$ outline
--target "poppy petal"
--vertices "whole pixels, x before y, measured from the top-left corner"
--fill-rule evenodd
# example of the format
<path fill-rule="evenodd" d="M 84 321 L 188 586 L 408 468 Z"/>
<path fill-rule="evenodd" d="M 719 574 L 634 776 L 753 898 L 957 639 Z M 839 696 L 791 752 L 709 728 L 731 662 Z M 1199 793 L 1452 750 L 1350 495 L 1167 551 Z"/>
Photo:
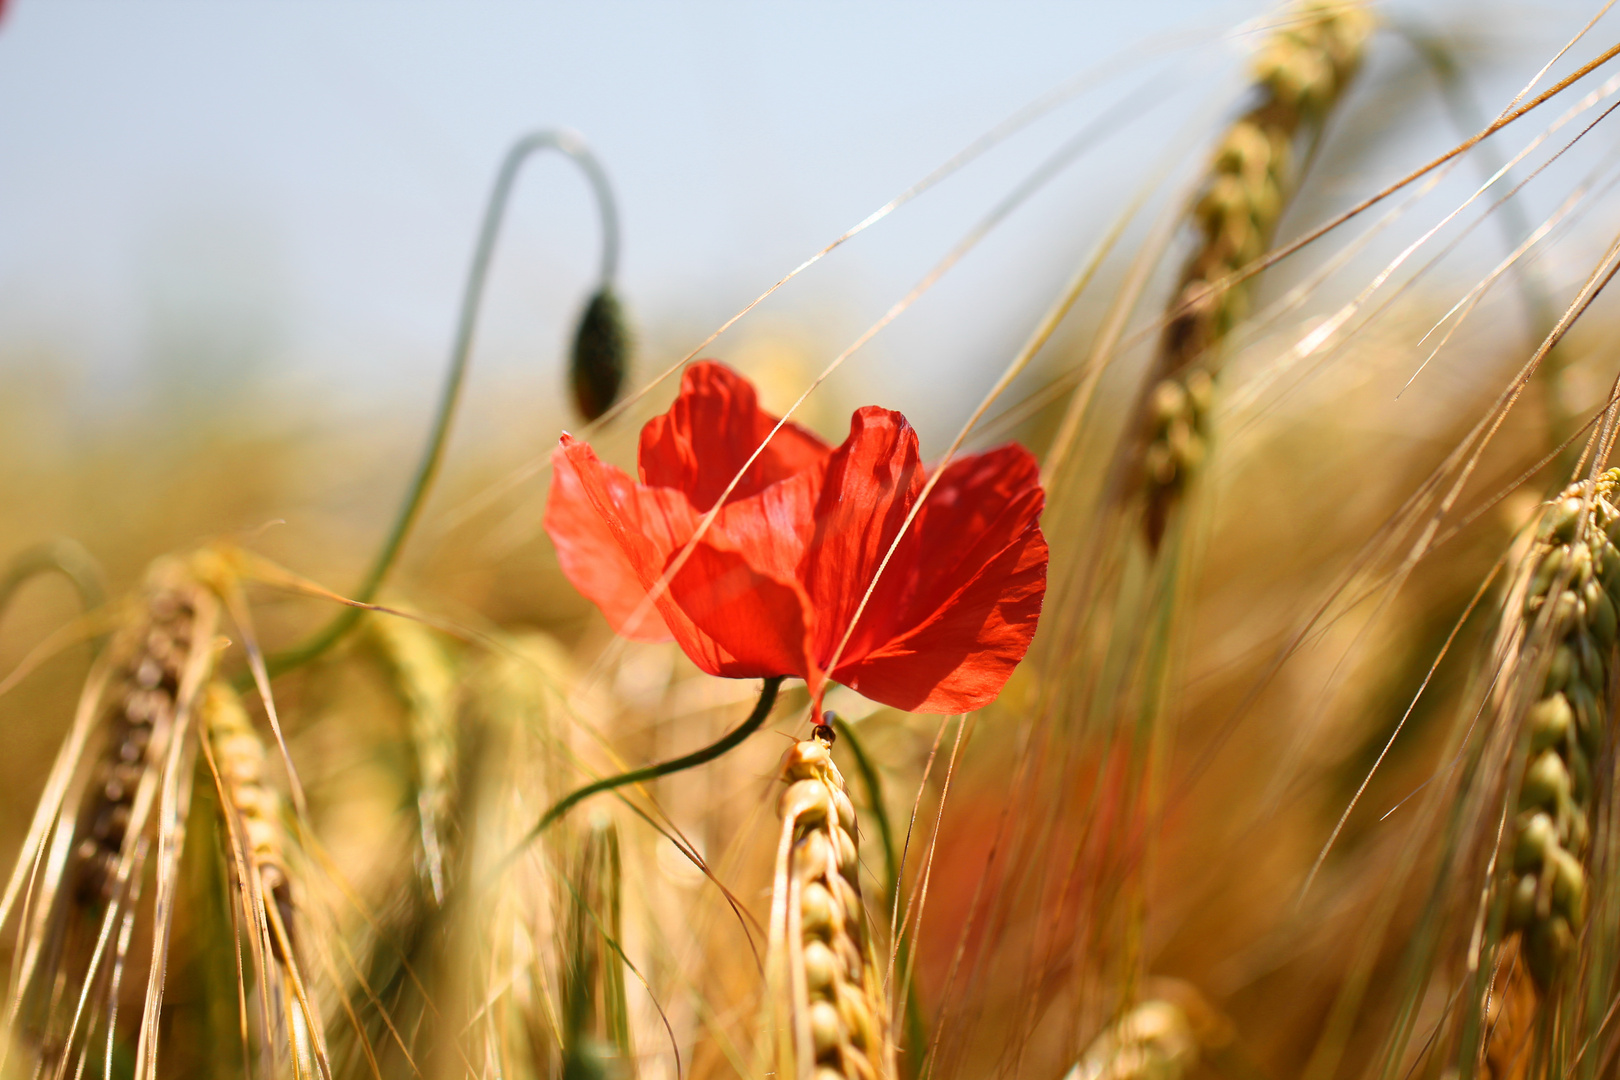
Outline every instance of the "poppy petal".
<path fill-rule="evenodd" d="M 800 676 L 814 682 L 806 654 L 808 606 L 802 587 L 794 580 L 781 581 L 760 572 L 743 554 L 698 542 L 672 580 L 670 590 L 676 602 L 695 625 L 729 655 L 718 674 L 734 677 Z"/>
<path fill-rule="evenodd" d="M 1044 595 L 1048 553 L 1037 523 L 1044 502 L 1035 459 L 1021 447 L 1009 446 L 954 462 L 943 473 L 913 526 L 924 558 L 903 573 L 884 573 L 848 651 L 850 658 L 831 676 L 872 699 L 906 710 L 942 713 L 971 711 L 991 703 L 1028 649 L 1036 627 Z"/>
<path fill-rule="evenodd" d="M 642 484 L 680 490 L 699 511 L 708 511 L 719 501 L 728 484 L 765 440 L 770 440 L 727 499 L 732 502 L 752 496 L 768 486 L 821 463 L 831 450 L 814 434 L 789 421 L 771 437 L 779 418 L 760 410 L 753 385 L 729 369 L 713 361 L 700 361 L 684 371 L 680 393 L 669 410 L 648 422 L 641 432 L 638 459 Z"/>
<path fill-rule="evenodd" d="M 672 635 L 695 664 L 710 674 L 724 674 L 734 658 L 692 623 L 666 589 L 655 603 L 648 604 L 649 592 L 661 578 L 672 554 L 694 533 L 698 515 L 678 492 L 640 487 L 618 469 L 601 462 L 590 447 L 565 435 L 553 455 L 555 472 L 544 524 L 558 552 L 559 564 L 574 586 L 600 607 L 617 633 L 634 640 L 667 640 Z"/>
<path fill-rule="evenodd" d="M 849 438 L 830 456 L 815 511 L 815 527 L 801 575 L 816 614 L 814 658 L 824 665 L 839 646 L 850 621 L 925 483 L 915 432 L 900 413 L 869 406 L 853 414 Z M 894 576 L 904 578 L 915 564 L 916 530 L 912 530 L 891 561 Z"/>

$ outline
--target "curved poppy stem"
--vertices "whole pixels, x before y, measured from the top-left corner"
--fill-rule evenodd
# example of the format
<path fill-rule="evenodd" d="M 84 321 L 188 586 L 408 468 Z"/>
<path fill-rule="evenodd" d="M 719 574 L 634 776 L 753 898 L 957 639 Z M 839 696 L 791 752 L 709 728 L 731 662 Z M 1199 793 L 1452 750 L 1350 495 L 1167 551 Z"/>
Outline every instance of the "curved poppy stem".
<path fill-rule="evenodd" d="M 102 607 L 106 600 L 105 577 L 99 562 L 77 540 L 58 538 L 30 546 L 15 556 L 0 579 L 0 615 L 4 614 L 15 594 L 27 581 L 43 573 L 56 572 L 67 578 L 77 592 L 83 609 L 88 612 Z"/>
<path fill-rule="evenodd" d="M 560 817 L 586 798 L 627 785 L 642 783 L 704 764 L 717 758 L 737 746 L 762 726 L 772 710 L 780 687 L 786 676 L 777 676 L 766 679 L 759 699 L 750 715 L 737 727 L 717 741 L 685 756 L 598 780 L 574 791 L 554 804 L 527 835 L 519 846 L 519 850 L 535 839 Z"/>
<path fill-rule="evenodd" d="M 578 134 L 564 130 L 529 133 L 516 141 L 506 154 L 487 203 L 475 250 L 467 275 L 447 372 L 432 430 L 413 479 L 389 533 L 352 599 L 372 603 L 411 531 L 437 473 L 461 393 L 487 277 L 504 216 L 519 171 L 527 159 L 541 150 L 556 149 L 578 164 L 593 187 L 601 218 L 602 256 L 599 271 L 601 287 L 610 284 L 618 268 L 619 232 L 616 205 L 605 171 Z M 347 606 L 323 628 L 301 644 L 267 659 L 267 669 L 273 677 L 321 656 L 357 624 L 364 609 Z"/>

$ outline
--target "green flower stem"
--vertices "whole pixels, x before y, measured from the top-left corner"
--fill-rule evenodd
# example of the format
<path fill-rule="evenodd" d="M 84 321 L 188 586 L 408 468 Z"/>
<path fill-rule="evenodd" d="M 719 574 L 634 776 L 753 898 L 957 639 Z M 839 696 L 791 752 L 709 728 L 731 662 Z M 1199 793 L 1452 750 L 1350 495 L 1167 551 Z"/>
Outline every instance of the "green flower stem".
<path fill-rule="evenodd" d="M 524 839 L 519 850 L 538 837 L 560 817 L 579 803 L 591 796 L 632 784 L 639 784 L 701 765 L 713 760 L 737 746 L 762 726 L 770 714 L 785 676 L 775 676 L 765 680 L 761 695 L 752 712 L 744 722 L 715 743 L 681 757 L 601 779 L 576 790 L 563 798 L 551 807 Z"/>
<path fill-rule="evenodd" d="M 616 273 L 619 241 L 617 213 L 612 191 L 603 168 L 578 135 L 567 131 L 540 131 L 522 137 L 508 150 L 492 189 L 465 284 L 448 369 L 431 433 L 404 501 L 388 535 L 352 599 L 371 604 L 397 558 L 415 522 L 438 471 L 461 392 L 488 273 L 509 199 L 521 166 L 533 153 L 555 148 L 578 164 L 592 185 L 601 216 L 602 234 L 601 284 L 607 285 Z M 323 628 L 299 645 L 267 658 L 267 668 L 272 677 L 305 664 L 325 653 L 356 625 L 364 609 L 347 606 Z"/>
<path fill-rule="evenodd" d="M 885 891 L 887 907 L 892 908 L 895 893 L 899 886 L 898 877 L 897 855 L 883 794 L 881 779 L 852 727 L 840 717 L 833 715 L 831 720 L 838 737 L 847 743 L 861 777 L 876 824 L 883 849 L 885 869 Z"/>

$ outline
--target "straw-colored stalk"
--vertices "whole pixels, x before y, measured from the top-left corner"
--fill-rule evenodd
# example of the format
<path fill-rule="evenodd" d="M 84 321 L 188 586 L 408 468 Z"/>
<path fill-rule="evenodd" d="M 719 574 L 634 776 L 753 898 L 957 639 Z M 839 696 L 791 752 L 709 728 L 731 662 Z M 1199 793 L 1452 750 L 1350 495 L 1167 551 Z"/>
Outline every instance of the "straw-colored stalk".
<path fill-rule="evenodd" d="M 325 1041 L 318 1010 L 314 1007 L 299 959 L 297 903 L 287 852 L 284 800 L 266 775 L 267 749 L 233 689 L 217 680 L 208 686 L 200 707 L 206 757 L 217 787 L 232 864 L 230 872 L 233 906 L 244 927 L 258 975 L 266 1050 L 285 1047 L 303 1074 L 312 1072 L 317 1061 L 325 1073 Z"/>
<path fill-rule="evenodd" d="M 831 759 L 832 730 L 821 725 L 810 739 L 798 742 L 788 751 L 783 769 L 788 786 L 779 803 L 783 822 L 774 883 L 771 926 L 773 987 L 770 995 L 778 1077 L 795 1076 L 802 1080 L 889 1080 L 896 1075 L 894 1049 L 889 1030 L 890 1007 L 861 896 L 855 813 L 842 777 Z"/>
<path fill-rule="evenodd" d="M 1289 15 L 1260 51 L 1254 71 L 1258 103 L 1227 131 L 1213 156 L 1206 181 L 1191 213 L 1200 234 L 1200 246 L 1184 266 L 1159 347 L 1143 408 L 1142 480 L 1145 498 L 1144 525 L 1150 543 L 1157 548 L 1172 510 L 1206 457 L 1215 379 L 1221 367 L 1221 344 L 1248 310 L 1248 282 L 1222 286 L 1220 282 L 1266 253 L 1301 172 L 1294 162 L 1303 135 L 1318 132 L 1358 66 L 1372 20 L 1361 4 L 1344 0 L 1308 0 Z"/>

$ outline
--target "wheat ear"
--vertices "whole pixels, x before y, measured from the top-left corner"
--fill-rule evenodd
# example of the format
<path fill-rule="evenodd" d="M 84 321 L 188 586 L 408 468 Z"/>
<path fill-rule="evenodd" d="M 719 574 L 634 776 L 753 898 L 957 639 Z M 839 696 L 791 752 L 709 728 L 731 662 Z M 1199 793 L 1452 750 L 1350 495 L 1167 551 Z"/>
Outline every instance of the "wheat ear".
<path fill-rule="evenodd" d="M 888 1027 L 890 1008 L 861 896 L 855 813 L 842 777 L 831 758 L 832 728 L 818 726 L 812 738 L 795 743 L 786 756 L 782 772 L 788 784 L 779 805 L 783 820 L 772 905 L 773 1010 L 779 1076 L 794 1075 L 803 1080 L 888 1080 L 896 1076 L 894 1049 Z"/>
<path fill-rule="evenodd" d="M 455 713 L 459 690 L 458 672 L 435 632 L 409 618 L 382 617 L 369 620 L 368 631 L 393 673 L 395 687 L 406 707 L 409 734 L 415 755 L 417 803 L 420 825 L 422 872 L 435 903 L 443 905 L 447 892 L 447 867 L 453 860 L 449 832 L 454 815 L 457 756 Z"/>
<path fill-rule="evenodd" d="M 1141 1001 L 1103 1031 L 1094 1040 L 1063 1080 L 1179 1080 L 1203 1066 L 1221 1076 L 1253 1076 L 1256 1071 L 1239 1047 L 1232 1022 L 1210 1004 L 1194 986 L 1179 979 L 1155 978 L 1147 980 Z"/>
<path fill-rule="evenodd" d="M 184 829 L 190 759 L 186 752 L 192 701 L 213 668 L 219 604 L 179 560 L 155 563 L 139 597 L 125 604 L 110 648 L 88 679 L 70 735 L 59 754 L 0 907 L 0 922 L 18 915 L 6 1022 L 19 1044 L 31 1046 L 37 1065 L 86 1066 L 93 1049 L 91 1034 L 98 1026 L 107 1033 L 108 1054 L 116 1027 L 120 982 L 148 856 L 155 851 L 157 867 L 153 960 L 141 1030 L 142 1046 L 155 1046 L 156 1009 L 162 997 L 161 961 L 166 955 L 170 907 Z"/>
<path fill-rule="evenodd" d="M 1199 247 L 1184 266 L 1159 347 L 1142 412 L 1146 448 L 1143 452 L 1144 525 L 1150 544 L 1157 548 L 1173 508 L 1206 457 L 1215 378 L 1220 370 L 1220 345 L 1247 310 L 1249 282 L 1222 287 L 1219 283 L 1266 252 L 1301 172 L 1293 161 L 1302 132 L 1317 132 L 1358 67 L 1372 20 L 1361 4 L 1342 0 L 1308 0 L 1293 11 L 1262 48 L 1255 63 L 1255 90 L 1260 101 L 1228 130 L 1211 160 L 1208 177 L 1191 213 L 1200 235 Z"/>
<path fill-rule="evenodd" d="M 235 908 L 247 928 L 259 976 L 267 1041 L 284 1044 L 305 1075 L 318 1066 L 322 1075 L 329 1073 L 323 1028 L 298 958 L 299 922 L 293 877 L 287 857 L 284 800 L 266 775 L 267 750 L 235 691 L 226 682 L 215 680 L 204 693 L 200 707 L 206 757 L 218 791 L 233 861 L 231 880 Z"/>
<path fill-rule="evenodd" d="M 1595 759 L 1609 726 L 1609 679 L 1613 664 L 1617 624 L 1615 596 L 1620 595 L 1620 553 L 1612 538 L 1620 535 L 1620 514 L 1611 498 L 1620 482 L 1620 469 L 1610 469 L 1591 486 L 1583 482 L 1568 488 L 1546 513 L 1528 559 L 1528 583 L 1523 592 L 1519 674 L 1540 682 L 1518 725 L 1524 751 L 1523 770 L 1508 790 L 1516 793 L 1509 849 L 1499 884 L 1506 892 L 1506 933 L 1520 935 L 1524 964 L 1542 991 L 1553 985 L 1573 952 L 1588 908 L 1586 859 L 1590 842 Z"/>

